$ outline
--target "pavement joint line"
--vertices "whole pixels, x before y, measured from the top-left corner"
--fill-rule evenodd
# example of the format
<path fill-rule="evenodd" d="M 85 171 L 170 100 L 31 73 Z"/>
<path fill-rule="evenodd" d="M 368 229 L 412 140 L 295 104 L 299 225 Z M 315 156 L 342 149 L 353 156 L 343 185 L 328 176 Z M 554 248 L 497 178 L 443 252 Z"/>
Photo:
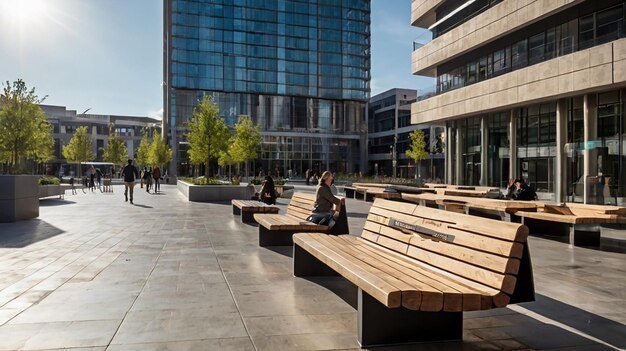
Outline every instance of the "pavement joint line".
<path fill-rule="evenodd" d="M 225 275 L 218 256 L 216 252 L 210 236 L 207 230 L 207 236 L 217 263 L 223 278 L 227 286 L 232 299 L 236 307 L 241 320 L 243 326 L 254 349 L 259 350 L 255 343 L 246 324 L 239 306 L 233 292 L 231 285 Z M 205 225 L 205 230 L 207 229 Z"/>
<path fill-rule="evenodd" d="M 615 346 L 609 343 L 585 333 L 577 329 L 542 315 L 533 311 L 527 309 L 519 305 L 512 304 L 507 306 L 507 308 L 519 313 L 527 316 L 543 323 L 550 324 L 574 334 L 578 335 L 594 342 L 599 343 L 618 351 L 626 351 L 626 349 L 622 349 Z"/>
<path fill-rule="evenodd" d="M 147 285 L 150 278 L 157 266 L 159 261 L 162 256 L 167 243 L 167 241 L 162 244 L 161 248 L 157 257 L 155 260 L 153 265 L 142 286 L 137 295 L 134 299 L 132 303 L 129 307 L 124 314 L 111 338 L 106 345 L 106 349 L 107 348 L 111 347 L 111 343 L 115 338 L 128 314 L 133 308 L 136 302 L 139 298 Z M 140 236 L 135 242 L 139 240 L 142 237 Z"/>

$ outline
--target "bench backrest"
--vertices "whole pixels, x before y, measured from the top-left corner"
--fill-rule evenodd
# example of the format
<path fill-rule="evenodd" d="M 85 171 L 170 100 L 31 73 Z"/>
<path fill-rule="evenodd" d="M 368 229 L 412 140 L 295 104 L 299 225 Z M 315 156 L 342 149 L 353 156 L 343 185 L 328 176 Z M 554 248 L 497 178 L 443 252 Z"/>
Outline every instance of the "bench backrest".
<path fill-rule="evenodd" d="M 514 293 L 516 280 L 523 254 L 526 249 L 525 245 L 528 234 L 528 228 L 522 224 L 505 222 L 439 210 L 413 204 L 377 199 L 371 208 L 362 234 L 363 238 L 386 248 L 418 260 L 420 264 L 426 265 L 442 271 L 447 275 L 452 275 L 471 284 L 478 284 L 487 288 L 500 290 L 510 296 Z"/>
<path fill-rule="evenodd" d="M 290 202 L 287 208 L 287 214 L 302 220 L 306 220 L 312 213 L 316 197 L 315 193 L 294 192 Z"/>

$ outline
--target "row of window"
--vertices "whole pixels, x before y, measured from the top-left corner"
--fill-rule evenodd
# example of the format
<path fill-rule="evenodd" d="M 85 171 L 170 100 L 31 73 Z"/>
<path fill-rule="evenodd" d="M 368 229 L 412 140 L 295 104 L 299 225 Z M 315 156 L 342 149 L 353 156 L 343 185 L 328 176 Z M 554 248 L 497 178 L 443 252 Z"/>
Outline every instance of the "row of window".
<path fill-rule="evenodd" d="M 355 20 L 369 21 L 369 1 L 357 1 L 336 3 L 336 1 L 326 4 L 316 4 L 310 1 L 306 3 L 288 1 L 276 3 L 275 1 L 262 1 L 263 6 L 257 6 L 257 4 L 243 5 L 238 5 L 230 1 L 223 5 L 219 4 L 201 4 L 191 1 L 172 1 L 172 11 L 189 14 L 197 14 L 221 17 L 228 17 L 270 19 L 274 17 L 270 12 L 264 9 L 274 9 L 272 13 L 303 14 L 307 15 L 316 14 L 329 17 L 344 18 L 348 17 Z"/>
<path fill-rule="evenodd" d="M 264 61 L 260 59 L 258 60 L 251 60 L 245 65 L 229 63 L 220 65 L 203 65 L 191 64 L 175 61 L 172 64 L 172 74 L 177 75 L 198 76 L 204 78 L 208 78 L 221 79 L 225 77 L 230 77 L 227 72 L 235 72 L 236 79 L 245 79 L 246 73 L 253 70 L 262 71 L 269 75 L 277 77 L 282 75 L 289 74 L 307 75 L 327 77 L 335 79 L 357 79 L 363 81 L 369 80 L 369 70 L 367 69 L 334 65 L 319 65 L 314 63 L 268 60 Z"/>
<path fill-rule="evenodd" d="M 443 73 L 437 77 L 437 92 L 442 93 L 501 75 L 508 72 L 538 63 L 579 50 L 602 44 L 623 37 L 626 33 L 624 29 L 624 5 L 619 5 L 584 16 L 558 25 L 514 43 L 491 52 L 475 60 Z"/>
<path fill-rule="evenodd" d="M 315 65 L 318 63 L 323 66 L 326 65 L 349 66 L 359 69 L 369 69 L 369 57 L 358 56 L 346 54 L 337 54 L 303 50 L 288 50 L 280 48 L 274 48 L 251 46 L 246 48 L 246 54 L 238 54 L 230 55 L 218 53 L 211 53 L 191 50 L 173 49 L 171 55 L 173 61 L 192 64 L 203 64 L 226 65 L 241 67 L 250 67 L 255 61 L 260 60 L 258 64 L 260 68 L 271 70 L 275 70 L 277 63 L 282 61 L 298 63 L 309 65 Z"/>
<path fill-rule="evenodd" d="M 289 85 L 285 83 L 269 83 L 254 81 L 227 80 L 203 79 L 197 77 L 175 76 L 172 81 L 173 87 L 182 87 L 186 89 L 192 89 L 248 92 L 285 95 L 306 96 L 318 96 L 323 98 L 338 99 L 345 99 L 366 100 L 369 96 L 369 90 L 366 83 L 360 81 L 356 82 L 344 81 L 341 88 L 336 88 L 311 85 Z"/>

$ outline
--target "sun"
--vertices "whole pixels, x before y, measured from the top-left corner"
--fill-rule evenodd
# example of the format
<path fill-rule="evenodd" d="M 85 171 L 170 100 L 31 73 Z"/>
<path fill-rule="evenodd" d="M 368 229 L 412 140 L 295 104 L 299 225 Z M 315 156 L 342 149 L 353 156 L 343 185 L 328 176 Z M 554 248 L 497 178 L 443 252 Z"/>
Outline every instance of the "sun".
<path fill-rule="evenodd" d="M 6 15 L 23 20 L 31 19 L 34 20 L 38 19 L 46 13 L 47 7 L 45 0 L 0 0 L 0 7 Z"/>

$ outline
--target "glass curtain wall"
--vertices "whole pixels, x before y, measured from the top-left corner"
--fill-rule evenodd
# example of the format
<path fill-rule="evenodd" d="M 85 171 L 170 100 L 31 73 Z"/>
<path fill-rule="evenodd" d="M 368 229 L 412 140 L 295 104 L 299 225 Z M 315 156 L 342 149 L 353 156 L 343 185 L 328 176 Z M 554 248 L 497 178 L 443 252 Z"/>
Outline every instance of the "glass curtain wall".
<path fill-rule="evenodd" d="M 556 153 L 556 103 L 552 102 L 528 107 L 520 109 L 517 126 L 518 156 L 520 175 L 515 178 L 521 177 L 537 192 L 554 193 L 555 174 L 554 165 Z"/>
<path fill-rule="evenodd" d="M 461 123 L 462 143 L 462 148 L 463 180 L 462 184 L 467 185 L 479 185 L 481 172 L 481 130 L 480 126 L 481 118 L 478 117 L 464 119 Z"/>
<path fill-rule="evenodd" d="M 624 176 L 626 169 L 624 169 L 625 162 L 624 137 L 624 117 L 622 95 L 622 91 L 618 90 L 605 93 L 598 94 L 598 139 L 601 144 L 598 150 L 598 175 L 601 181 L 600 189 L 598 189 L 599 203 L 609 203 L 616 204 L 618 197 L 624 197 Z"/>
<path fill-rule="evenodd" d="M 567 159 L 567 167 L 566 171 L 567 177 L 567 186 L 568 200 L 572 202 L 583 202 L 584 186 L 583 171 L 584 161 L 583 154 L 584 132 L 584 121 L 583 96 L 568 99 L 567 130 L 567 143 L 565 148 L 565 152 Z"/>
<path fill-rule="evenodd" d="M 488 119 L 488 169 L 488 178 L 487 176 L 488 185 L 502 188 L 506 187 L 509 176 L 509 170 L 510 152 L 509 154 L 510 143 L 508 126 L 509 122 L 509 113 L 506 112 L 492 114 Z"/>

